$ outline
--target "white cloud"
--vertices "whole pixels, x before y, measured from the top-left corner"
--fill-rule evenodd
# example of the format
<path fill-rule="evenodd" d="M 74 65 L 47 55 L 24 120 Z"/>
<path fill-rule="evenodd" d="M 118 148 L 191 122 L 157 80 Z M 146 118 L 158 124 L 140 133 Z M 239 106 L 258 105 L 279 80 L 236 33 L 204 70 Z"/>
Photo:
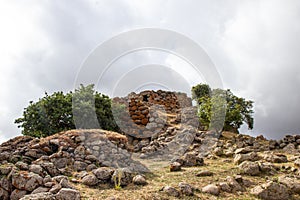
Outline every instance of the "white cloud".
<path fill-rule="evenodd" d="M 72 89 L 76 75 L 82 62 L 95 47 L 120 32 L 138 28 L 153 27 L 169 29 L 183 34 L 197 42 L 208 54 L 216 66 L 221 76 L 225 87 L 231 88 L 234 93 L 255 101 L 256 119 L 256 128 L 251 134 L 266 133 L 270 138 L 288 132 L 297 132 L 299 117 L 298 118 L 300 94 L 297 93 L 300 80 L 299 60 L 300 44 L 300 4 L 298 0 L 224 1 L 198 1 L 194 0 L 186 1 L 177 0 L 146 1 L 136 0 L 120 1 L 114 0 L 64 1 L 21 1 L 0 1 L 0 22 L 1 26 L 0 51 L 0 135 L 0 140 L 20 134 L 13 122 L 15 118 L 21 116 L 23 108 L 27 106 L 29 100 L 35 100 L 43 95 L 44 91 L 52 92 L 59 90 L 68 91 Z M 179 60 L 173 59 L 169 56 L 164 56 L 160 63 L 166 63 L 174 66 L 185 65 Z M 131 64 L 135 65 L 142 61 L 133 60 Z"/>

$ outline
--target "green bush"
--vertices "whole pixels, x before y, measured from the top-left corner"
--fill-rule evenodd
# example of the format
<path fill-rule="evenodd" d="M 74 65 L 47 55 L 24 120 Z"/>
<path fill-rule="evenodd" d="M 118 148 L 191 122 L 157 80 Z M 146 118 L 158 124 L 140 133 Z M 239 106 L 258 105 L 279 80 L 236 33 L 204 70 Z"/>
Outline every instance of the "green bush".
<path fill-rule="evenodd" d="M 22 128 L 22 134 L 37 137 L 45 137 L 61 131 L 79 128 L 97 128 L 100 124 L 101 129 L 117 131 L 118 127 L 114 120 L 111 109 L 111 101 L 109 97 L 94 91 L 94 85 L 85 86 L 81 85 L 74 93 L 70 92 L 66 94 L 62 92 L 56 92 L 51 95 L 45 94 L 45 96 L 36 102 L 31 101 L 28 107 L 24 109 L 23 116 L 15 120 L 15 122 L 19 128 Z M 97 123 L 90 123 L 94 120 L 90 115 L 91 112 L 96 114 Z M 75 127 L 74 116 L 80 118 L 79 121 L 84 123 L 76 123 Z M 92 124 L 96 126 L 88 126 Z"/>
<path fill-rule="evenodd" d="M 211 90 L 209 86 L 204 84 L 200 84 L 192 88 L 193 99 L 197 101 L 199 107 L 198 112 L 199 119 L 201 124 L 206 130 L 210 127 L 219 130 L 223 130 L 228 131 L 237 132 L 243 123 L 247 124 L 249 129 L 253 129 L 254 120 L 252 115 L 253 113 L 253 101 L 247 100 L 243 98 L 235 96 L 230 90 L 216 89 Z"/>

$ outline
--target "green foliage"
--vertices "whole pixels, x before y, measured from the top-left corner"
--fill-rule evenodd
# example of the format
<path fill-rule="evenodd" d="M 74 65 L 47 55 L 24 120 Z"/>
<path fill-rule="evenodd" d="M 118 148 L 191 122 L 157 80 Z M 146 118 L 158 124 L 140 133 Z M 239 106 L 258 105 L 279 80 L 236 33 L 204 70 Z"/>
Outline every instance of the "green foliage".
<path fill-rule="evenodd" d="M 116 171 L 116 175 L 112 177 L 114 178 L 113 179 L 115 187 L 116 190 L 120 190 L 122 189 L 121 184 L 121 179 L 123 175 L 123 173 L 121 169 L 117 169 Z"/>
<path fill-rule="evenodd" d="M 63 92 L 56 92 L 50 96 L 45 92 L 45 97 L 41 98 L 38 102 L 34 103 L 31 101 L 29 107 L 25 108 L 23 113 L 23 117 L 16 119 L 14 122 L 21 125 L 17 126 L 23 128 L 22 133 L 23 135 L 27 135 L 35 137 L 44 137 L 60 131 L 71 129 L 75 128 L 72 118 L 72 94 L 70 93 L 65 95 Z"/>
<path fill-rule="evenodd" d="M 70 92 L 66 94 L 62 92 L 56 92 L 51 95 L 45 94 L 45 96 L 34 103 L 31 101 L 28 107 L 24 109 L 23 116 L 15 120 L 15 124 L 19 124 L 18 127 L 23 129 L 21 134 L 36 137 L 45 137 L 61 131 L 77 128 L 95 128 L 100 127 L 107 130 L 118 130 L 118 127 L 114 121 L 111 109 L 111 101 L 108 96 L 103 95 L 94 91 L 94 85 L 85 86 L 81 85 L 74 93 Z M 83 123 L 76 123 L 75 127 L 75 120 L 78 120 Z M 89 115 L 92 113 L 96 115 L 94 118 Z M 77 116 L 81 119 L 76 119 Z M 92 119 L 98 119 L 96 121 Z M 75 119 L 72 117 L 76 116 Z M 96 126 L 89 126 L 94 125 Z"/>
<path fill-rule="evenodd" d="M 200 83 L 200 84 L 197 85 L 192 87 L 192 99 L 196 100 L 199 104 L 199 101 L 198 100 L 203 97 L 207 97 L 211 95 L 211 89 L 209 85 Z"/>
<path fill-rule="evenodd" d="M 211 127 L 218 130 L 222 130 L 237 132 L 240 127 L 243 123 L 247 124 L 249 129 L 253 129 L 253 124 L 254 122 L 252 114 L 253 114 L 253 101 L 247 100 L 236 96 L 229 90 L 215 89 L 211 90 L 211 95 L 201 95 L 197 99 L 198 105 L 199 103 L 198 116 L 199 116 L 201 125 L 207 130 L 210 126 Z M 197 93 L 201 94 L 201 92 Z"/>
<path fill-rule="evenodd" d="M 122 104 L 118 102 L 112 102 L 112 110 L 115 122 L 116 122 L 120 129 L 121 128 L 125 126 L 127 122 L 124 121 L 128 121 L 124 118 L 127 118 L 125 117 L 130 115 L 126 112 L 127 108 L 125 104 Z M 130 120 L 129 118 L 128 120 Z"/>

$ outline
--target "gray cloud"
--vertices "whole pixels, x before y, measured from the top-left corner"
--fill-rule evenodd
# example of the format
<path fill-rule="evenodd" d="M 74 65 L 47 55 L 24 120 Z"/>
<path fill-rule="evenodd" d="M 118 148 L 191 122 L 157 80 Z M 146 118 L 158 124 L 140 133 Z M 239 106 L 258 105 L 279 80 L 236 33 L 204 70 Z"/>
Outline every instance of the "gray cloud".
<path fill-rule="evenodd" d="M 122 32 L 137 28 L 152 27 L 170 29 L 186 35 L 202 46 L 215 64 L 223 81 L 224 87 L 231 88 L 234 93 L 255 101 L 255 130 L 248 132 L 253 135 L 264 134 L 270 138 L 277 138 L 287 133 L 299 133 L 299 107 L 300 96 L 298 89 L 300 81 L 299 59 L 300 45 L 300 26 L 298 22 L 300 18 L 300 4 L 297 0 L 277 1 L 266 0 L 258 1 L 228 1 L 224 2 L 216 1 L 137 1 L 84 1 L 76 0 L 71 3 L 67 1 L 30 1 L 23 4 L 14 2 L 0 3 L 0 11 L 4 16 L 0 21 L 2 25 L 1 29 L 0 64 L 0 141 L 20 134 L 20 130 L 13 124 L 14 119 L 21 116 L 23 108 L 27 106 L 30 100 L 37 100 L 46 91 L 50 93 L 57 90 L 69 91 L 73 89 L 75 80 L 81 64 L 93 49 L 106 40 Z M 135 56 L 136 59 L 120 63 L 128 67 L 136 66 L 140 63 L 151 64 L 145 61 L 153 59 L 154 54 Z M 163 55 L 155 59 L 165 65 L 172 63 L 167 56 Z M 90 77 L 85 77 L 87 83 Z"/>

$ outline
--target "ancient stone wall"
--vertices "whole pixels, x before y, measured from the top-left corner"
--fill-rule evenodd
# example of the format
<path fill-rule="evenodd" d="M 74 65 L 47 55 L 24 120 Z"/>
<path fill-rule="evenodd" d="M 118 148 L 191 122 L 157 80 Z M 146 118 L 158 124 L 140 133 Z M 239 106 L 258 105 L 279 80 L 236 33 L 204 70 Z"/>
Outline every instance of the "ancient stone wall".
<path fill-rule="evenodd" d="M 131 93 L 127 96 L 121 98 L 117 97 L 113 99 L 113 110 L 118 110 L 118 112 L 114 112 L 114 117 L 122 131 L 126 134 L 133 136 L 137 138 L 148 138 L 157 133 L 164 130 L 172 124 L 176 124 L 180 123 L 181 117 L 181 109 L 193 106 L 192 105 L 192 100 L 184 93 L 173 92 L 167 91 L 157 90 L 159 91 L 144 91 L 138 94 L 134 93 Z M 124 105 L 124 110 L 120 112 L 120 105 Z"/>

